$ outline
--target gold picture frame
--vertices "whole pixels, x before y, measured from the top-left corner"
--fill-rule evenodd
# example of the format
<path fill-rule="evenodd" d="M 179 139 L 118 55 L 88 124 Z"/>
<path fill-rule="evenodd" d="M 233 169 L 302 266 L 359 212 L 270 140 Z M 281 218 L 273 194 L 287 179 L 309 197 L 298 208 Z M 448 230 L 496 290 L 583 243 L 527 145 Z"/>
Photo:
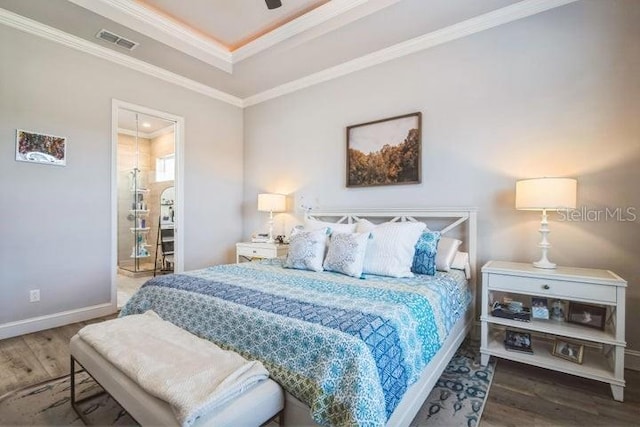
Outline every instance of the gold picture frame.
<path fill-rule="evenodd" d="M 554 341 L 554 347 L 553 345 L 552 355 L 579 364 L 583 364 L 584 352 L 584 345 L 582 344 L 560 339 L 556 338 Z"/>

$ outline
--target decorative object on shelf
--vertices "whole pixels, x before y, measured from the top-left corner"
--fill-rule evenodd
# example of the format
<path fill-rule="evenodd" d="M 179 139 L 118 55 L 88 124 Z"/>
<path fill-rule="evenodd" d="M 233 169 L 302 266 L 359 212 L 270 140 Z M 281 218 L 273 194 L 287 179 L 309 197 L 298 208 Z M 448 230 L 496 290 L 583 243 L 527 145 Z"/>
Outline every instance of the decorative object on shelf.
<path fill-rule="evenodd" d="M 562 321 L 566 321 L 566 303 L 561 300 L 554 300 L 551 305 L 550 316 L 551 320 Z"/>
<path fill-rule="evenodd" d="M 506 350 L 523 352 L 533 354 L 531 336 L 531 334 L 529 333 L 517 331 L 507 329 L 505 332 L 505 339 L 504 344 Z"/>
<path fill-rule="evenodd" d="M 421 112 L 379 120 L 347 127 L 347 187 L 362 187 L 401 184 L 417 184 L 421 182 Z"/>
<path fill-rule="evenodd" d="M 66 137 L 55 136 L 51 135 L 31 132 L 17 129 L 16 136 L 16 160 L 20 161 L 37 163 L 60 166 L 66 166 Z"/>
<path fill-rule="evenodd" d="M 531 313 L 529 308 L 521 306 L 518 308 L 512 304 L 507 304 L 499 303 L 497 300 L 492 306 L 492 310 L 491 312 L 492 316 L 514 320 L 529 322 L 531 318 Z"/>
<path fill-rule="evenodd" d="M 565 359 L 578 364 L 582 364 L 584 355 L 584 345 L 568 341 L 562 339 L 556 338 L 554 341 L 554 347 L 553 345 L 552 355 Z"/>
<path fill-rule="evenodd" d="M 532 297 L 532 317 L 535 319 L 549 319 L 549 315 L 548 302 L 547 298 Z"/>
<path fill-rule="evenodd" d="M 556 268 L 556 264 L 549 261 L 548 256 L 548 250 L 551 246 L 548 240 L 549 228 L 548 224 L 547 211 L 555 211 L 565 209 L 574 209 L 576 206 L 576 196 L 577 180 L 569 178 L 535 178 L 516 181 L 516 209 L 521 210 L 542 210 L 542 217 L 539 230 L 541 236 L 541 240 L 538 245 L 541 248 L 542 254 L 540 259 L 532 264 L 538 268 L 552 269 Z"/>
<path fill-rule="evenodd" d="M 270 215 L 269 220 L 269 224 L 268 243 L 273 243 L 273 212 L 284 212 L 286 209 L 286 196 L 282 194 L 267 193 L 263 193 L 258 195 L 258 211 L 265 212 L 269 212 Z"/>
<path fill-rule="evenodd" d="M 606 316 L 606 309 L 605 307 L 586 304 L 581 303 L 571 302 L 569 306 L 568 322 L 574 323 L 593 328 L 601 330 L 605 330 Z"/>

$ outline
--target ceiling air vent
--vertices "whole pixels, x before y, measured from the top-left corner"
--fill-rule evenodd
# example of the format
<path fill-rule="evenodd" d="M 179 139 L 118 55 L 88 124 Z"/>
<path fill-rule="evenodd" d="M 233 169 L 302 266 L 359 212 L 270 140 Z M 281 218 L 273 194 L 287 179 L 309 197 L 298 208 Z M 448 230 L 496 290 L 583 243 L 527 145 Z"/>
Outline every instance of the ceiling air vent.
<path fill-rule="evenodd" d="M 104 29 L 101 29 L 96 35 L 96 37 L 112 44 L 119 46 L 128 50 L 133 50 L 139 44 L 115 34 Z"/>

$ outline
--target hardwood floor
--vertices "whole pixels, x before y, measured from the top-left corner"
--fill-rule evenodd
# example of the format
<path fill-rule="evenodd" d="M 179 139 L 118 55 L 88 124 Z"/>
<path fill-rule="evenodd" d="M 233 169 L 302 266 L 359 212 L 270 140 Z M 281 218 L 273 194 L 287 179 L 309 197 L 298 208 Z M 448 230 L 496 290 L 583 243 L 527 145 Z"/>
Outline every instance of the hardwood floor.
<path fill-rule="evenodd" d="M 115 316 L 108 317 L 77 323 L 26 335 L 0 340 L 0 397 L 8 392 L 64 375 L 69 373 L 69 353 L 68 346 L 70 338 L 80 329 L 88 324 L 98 322 Z"/>
<path fill-rule="evenodd" d="M 528 426 L 635 426 L 640 425 L 640 372 L 627 370 L 625 374 L 627 384 L 624 403 L 617 402 L 612 399 L 608 385 L 602 383 L 499 359 L 493 382 L 481 421 L 481 427 Z M 104 318 L 75 324 L 0 341 L 0 396 L 8 392 L 66 374 L 69 370 L 68 341 L 75 333 L 86 324 L 104 320 Z"/>
<path fill-rule="evenodd" d="M 636 426 L 640 425 L 640 371 L 625 370 L 625 403 L 616 402 L 612 399 L 610 387 L 606 384 L 540 368 L 500 359 L 497 364 L 497 368 L 482 417 L 481 426 L 485 427 L 498 426 L 579 426 Z"/>

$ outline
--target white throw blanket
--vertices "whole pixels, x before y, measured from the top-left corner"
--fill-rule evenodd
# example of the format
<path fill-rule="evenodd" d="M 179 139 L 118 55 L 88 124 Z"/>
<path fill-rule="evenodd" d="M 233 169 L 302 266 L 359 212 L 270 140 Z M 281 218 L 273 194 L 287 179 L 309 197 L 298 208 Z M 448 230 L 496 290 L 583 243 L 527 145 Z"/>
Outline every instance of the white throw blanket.
<path fill-rule="evenodd" d="M 78 332 L 80 337 L 147 392 L 169 403 L 172 407 L 178 421 L 184 426 L 190 426 L 199 417 L 235 397 L 257 382 L 268 378 L 268 373 L 260 361 L 249 362 L 237 353 L 223 350 L 211 342 L 200 338 L 162 319 L 152 310 L 140 315 L 132 315 L 86 326 Z"/>

